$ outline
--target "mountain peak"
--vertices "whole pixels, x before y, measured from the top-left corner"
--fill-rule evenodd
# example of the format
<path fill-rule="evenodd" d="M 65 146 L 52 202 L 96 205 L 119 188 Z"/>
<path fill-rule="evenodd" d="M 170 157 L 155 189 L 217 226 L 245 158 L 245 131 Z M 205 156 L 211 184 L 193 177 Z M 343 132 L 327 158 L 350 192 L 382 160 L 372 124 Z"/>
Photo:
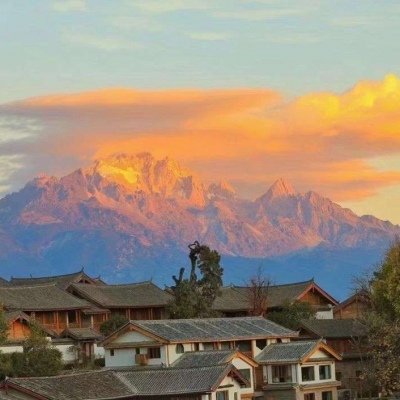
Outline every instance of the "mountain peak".
<path fill-rule="evenodd" d="M 208 190 L 208 196 L 209 198 L 216 197 L 229 198 L 233 198 L 236 194 L 235 190 L 233 188 L 229 183 L 225 181 L 222 181 L 217 184 L 215 183 L 209 185 Z"/>
<path fill-rule="evenodd" d="M 282 197 L 293 196 L 297 194 L 296 190 L 293 187 L 290 183 L 281 178 L 275 181 L 275 182 L 269 189 L 262 197 L 264 199 L 269 201 L 270 200 Z"/>
<path fill-rule="evenodd" d="M 148 194 L 156 194 L 166 198 L 184 199 L 190 202 L 193 206 L 197 206 L 201 207 L 205 204 L 202 184 L 190 170 L 182 166 L 176 161 L 167 157 L 159 160 L 155 159 L 150 153 L 144 152 L 135 154 L 117 153 L 95 162 L 94 166 L 88 169 L 89 173 L 96 174 L 108 182 L 115 183 L 124 187 L 129 191 L 141 191 Z"/>

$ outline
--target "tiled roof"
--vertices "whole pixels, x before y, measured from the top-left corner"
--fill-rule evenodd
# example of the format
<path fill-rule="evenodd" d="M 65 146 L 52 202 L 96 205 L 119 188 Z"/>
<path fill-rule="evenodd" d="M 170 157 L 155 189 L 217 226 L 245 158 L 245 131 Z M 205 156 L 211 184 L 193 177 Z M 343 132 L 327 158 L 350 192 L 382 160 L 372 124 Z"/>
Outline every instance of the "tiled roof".
<path fill-rule="evenodd" d="M 41 277 L 17 278 L 11 277 L 10 282 L 11 286 L 27 286 L 49 284 L 56 284 L 63 289 L 67 288 L 71 283 L 75 282 L 82 277 L 82 276 L 91 281 L 96 282 L 81 270 L 74 273 L 62 275 L 55 276 Z"/>
<path fill-rule="evenodd" d="M 88 308 L 89 304 L 85 301 L 77 298 L 66 292 L 54 284 L 49 285 L 21 286 L 14 286 L 0 287 L 0 303 L 2 303 L 5 309 L 9 311 L 14 310 L 32 311 L 49 310 L 56 310 L 79 309 Z"/>
<path fill-rule="evenodd" d="M 222 288 L 221 295 L 216 300 L 214 304 L 214 309 L 222 311 L 233 311 L 248 310 L 250 307 L 250 298 L 249 287 L 230 286 Z M 274 308 L 282 306 L 287 301 L 296 301 L 311 285 L 315 285 L 314 280 L 308 280 L 308 281 L 292 283 L 291 284 L 273 285 L 268 287 L 268 308 Z M 336 300 L 331 299 L 334 304 L 337 304 Z M 326 294 L 321 288 L 322 293 Z M 326 297 L 330 297 L 327 293 Z"/>
<path fill-rule="evenodd" d="M 49 377 L 21 378 L 8 378 L 9 385 L 19 388 L 25 389 L 40 395 L 50 400 L 81 400 L 88 399 L 88 392 L 91 399 L 113 399 L 117 397 L 127 397 L 132 394 L 132 390 L 122 383 L 114 373 L 110 371 L 95 371 L 82 373 Z"/>
<path fill-rule="evenodd" d="M 105 337 L 98 332 L 91 328 L 67 328 L 61 333 L 61 337 L 70 337 L 74 339 L 81 340 L 89 339 L 98 340 L 103 339 L 101 338 Z"/>
<path fill-rule="evenodd" d="M 1 277 L 0 278 L 0 286 L 9 286 L 10 284 L 8 281 Z"/>
<path fill-rule="evenodd" d="M 69 289 L 91 302 L 93 302 L 102 307 L 110 308 L 117 307 L 141 307 L 164 306 L 172 299 L 172 295 L 166 292 L 151 282 L 141 282 L 141 283 L 118 285 L 98 285 L 72 284 Z"/>
<path fill-rule="evenodd" d="M 255 360 L 259 363 L 295 363 L 299 362 L 311 352 L 319 343 L 319 341 L 295 341 L 287 343 L 274 343 L 267 346 L 260 354 L 256 356 Z"/>
<path fill-rule="evenodd" d="M 27 320 L 25 321 L 30 321 L 30 316 L 27 314 L 21 311 L 17 310 L 18 311 L 6 311 L 5 314 L 6 320 L 9 322 L 11 322 L 18 318 L 21 318 Z"/>
<path fill-rule="evenodd" d="M 234 311 L 244 311 L 249 310 L 250 306 L 249 296 L 246 293 L 245 288 L 241 288 L 233 286 L 229 286 L 221 288 L 221 296 L 217 297 L 214 302 L 213 307 L 215 310 Z"/>
<path fill-rule="evenodd" d="M 208 366 L 222 364 L 227 363 L 232 356 L 237 353 L 237 349 L 231 349 L 227 350 L 214 350 L 206 351 L 186 352 L 175 361 L 171 366 L 177 368 L 187 368 Z"/>
<path fill-rule="evenodd" d="M 324 338 L 344 338 L 364 336 L 366 334 L 366 330 L 364 326 L 356 320 L 352 319 L 312 319 L 310 320 L 302 320 L 300 326 L 302 328 L 309 332 L 314 334 L 319 337 Z"/>
<path fill-rule="evenodd" d="M 233 367 L 229 364 L 195 368 L 180 369 L 172 368 L 167 368 L 156 370 L 134 371 L 136 372 L 127 371 L 115 372 L 119 379 L 124 382 L 127 386 L 131 387 L 134 393 L 140 395 L 173 395 L 195 393 L 209 393 L 215 388 Z"/>
<path fill-rule="evenodd" d="M 52 377 L 34 378 L 11 378 L 7 380 L 11 387 L 22 388 L 40 395 L 50 400 L 78 400 L 93 399 L 101 400 L 118 398 L 123 399 L 132 396 L 149 396 L 174 395 L 196 393 L 209 393 L 217 387 L 223 379 L 234 367 L 229 364 L 215 366 L 183 369 L 170 368 L 128 371 L 106 370 Z"/>
<path fill-rule="evenodd" d="M 297 333 L 279 325 L 262 317 L 241 317 L 239 318 L 216 318 L 198 319 L 168 320 L 138 321 L 129 321 L 132 325 L 137 326 L 166 340 L 171 342 L 197 340 L 221 340 L 248 339 L 266 337 L 278 337 L 297 336 Z"/>

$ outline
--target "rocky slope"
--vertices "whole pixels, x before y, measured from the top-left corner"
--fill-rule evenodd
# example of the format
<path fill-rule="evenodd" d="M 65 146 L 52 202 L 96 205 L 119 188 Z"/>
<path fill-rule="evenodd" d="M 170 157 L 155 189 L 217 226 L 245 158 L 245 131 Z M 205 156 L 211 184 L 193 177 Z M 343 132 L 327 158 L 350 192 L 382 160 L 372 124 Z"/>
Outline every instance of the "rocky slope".
<path fill-rule="evenodd" d="M 56 268 L 60 270 L 82 266 L 102 271 L 120 271 L 133 266 L 147 264 L 170 265 L 179 256 L 187 253 L 187 244 L 197 240 L 229 256 L 251 258 L 271 257 L 313 248 L 341 249 L 352 248 L 381 248 L 395 235 L 400 233 L 400 227 L 370 216 L 359 217 L 352 212 L 313 192 L 299 193 L 287 182 L 279 179 L 264 195 L 253 201 L 239 199 L 228 183 L 219 183 L 205 187 L 192 172 L 170 159 L 155 160 L 148 152 L 134 155 L 119 154 L 94 163 L 91 167 L 77 170 L 61 178 L 41 176 L 28 183 L 23 189 L 0 200 L 0 262 L 8 272 L 40 268 L 43 274 Z"/>

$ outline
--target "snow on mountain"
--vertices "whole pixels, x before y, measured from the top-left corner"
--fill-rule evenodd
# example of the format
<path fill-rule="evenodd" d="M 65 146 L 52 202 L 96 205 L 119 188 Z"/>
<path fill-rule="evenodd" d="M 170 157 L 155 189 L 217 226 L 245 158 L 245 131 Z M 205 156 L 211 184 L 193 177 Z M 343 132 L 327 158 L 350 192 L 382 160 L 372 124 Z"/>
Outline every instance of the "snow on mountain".
<path fill-rule="evenodd" d="M 173 260 L 174 255 L 186 252 L 188 243 L 198 240 L 226 255 L 238 257 L 259 258 L 281 255 L 305 249 L 324 247 L 332 249 L 383 247 L 394 235 L 400 234 L 400 227 L 370 216 L 360 217 L 314 192 L 298 193 L 289 183 L 280 178 L 264 194 L 254 201 L 239 199 L 229 183 L 210 184 L 207 189 L 191 171 L 168 158 L 157 160 L 148 153 L 134 154 L 117 154 L 95 162 L 90 167 L 79 169 L 61 178 L 42 176 L 33 180 L 18 192 L 9 195 L 0 200 L 0 234 L 7 238 L 7 245 L 0 246 L 0 257 L 4 265 L 22 265 L 28 268 L 37 265 L 67 265 L 71 263 L 97 265 L 104 269 L 119 270 L 155 260 Z"/>

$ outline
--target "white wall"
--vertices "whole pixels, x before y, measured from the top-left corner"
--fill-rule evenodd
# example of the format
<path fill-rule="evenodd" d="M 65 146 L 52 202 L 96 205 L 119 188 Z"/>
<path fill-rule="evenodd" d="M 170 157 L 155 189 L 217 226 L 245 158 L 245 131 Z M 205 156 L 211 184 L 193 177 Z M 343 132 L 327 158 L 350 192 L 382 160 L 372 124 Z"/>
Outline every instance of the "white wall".
<path fill-rule="evenodd" d="M 255 389 L 254 388 L 254 368 L 249 364 L 245 361 L 239 358 L 235 358 L 232 360 L 232 364 L 238 369 L 250 369 L 250 381 L 251 385 L 250 388 L 240 388 L 240 392 L 241 394 L 245 394 L 254 393 Z"/>
<path fill-rule="evenodd" d="M 136 352 L 136 348 L 123 348 L 121 349 L 114 349 L 114 354 L 115 355 L 111 356 L 111 350 L 106 348 L 105 353 L 105 367 L 120 367 L 132 366 L 137 365 L 135 358 Z M 156 365 L 167 364 L 166 357 L 166 346 L 161 346 L 160 351 L 161 358 L 148 358 L 148 365 Z M 140 354 L 148 354 L 148 347 L 140 347 Z"/>
<path fill-rule="evenodd" d="M 212 393 L 211 398 L 212 400 L 216 400 L 216 392 L 221 391 L 226 391 L 226 389 L 229 393 L 229 399 L 234 399 L 234 392 L 238 393 L 238 399 L 240 399 L 240 391 L 241 389 L 239 384 L 238 381 L 229 376 L 228 376 L 223 379 L 223 380 L 220 385 L 220 386 L 231 385 L 233 386 L 231 386 L 219 389 Z"/>
<path fill-rule="evenodd" d="M 151 341 L 154 342 L 154 339 L 141 333 L 134 331 L 130 331 L 122 334 L 113 341 L 114 343 L 135 342 Z"/>

